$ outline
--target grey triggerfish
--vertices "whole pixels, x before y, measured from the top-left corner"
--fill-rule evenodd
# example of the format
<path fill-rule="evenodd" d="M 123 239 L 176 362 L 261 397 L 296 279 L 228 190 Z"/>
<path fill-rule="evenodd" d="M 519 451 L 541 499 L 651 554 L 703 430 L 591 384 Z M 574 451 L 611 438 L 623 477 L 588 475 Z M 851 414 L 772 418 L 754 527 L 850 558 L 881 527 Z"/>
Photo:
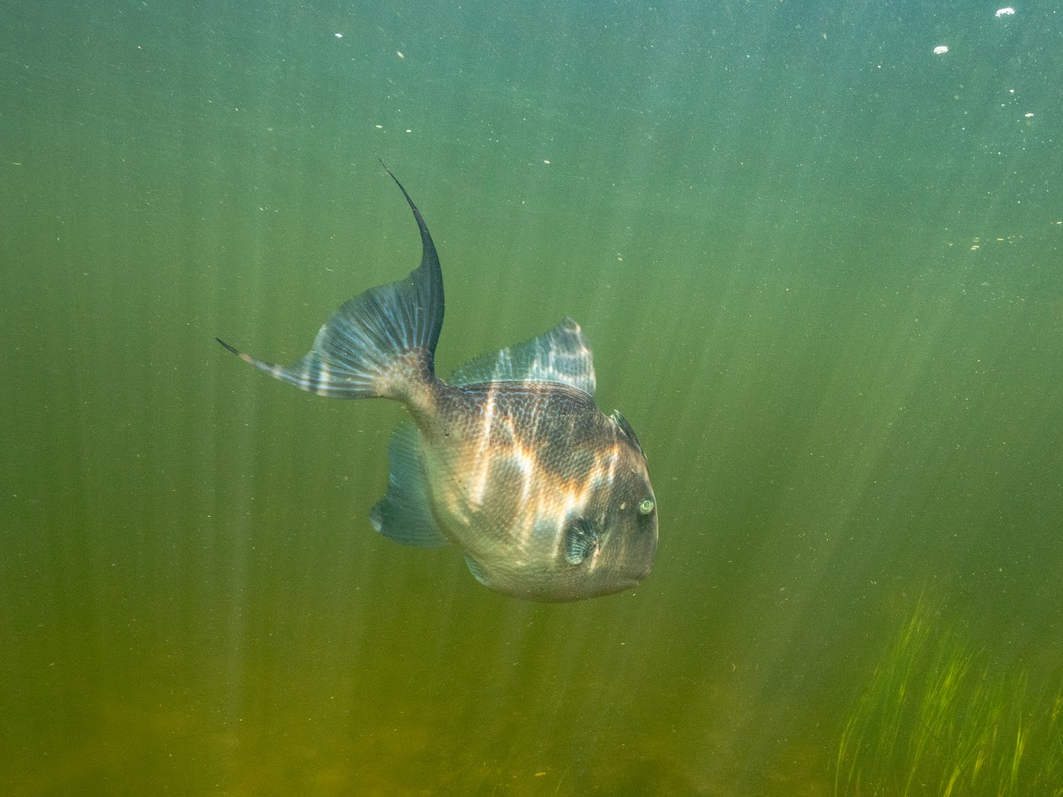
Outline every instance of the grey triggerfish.
<path fill-rule="evenodd" d="M 573 601 L 616 592 L 638 584 L 650 572 L 658 539 L 657 507 L 643 450 L 631 426 L 618 411 L 606 417 L 593 400 L 596 385 L 590 346 L 577 323 L 568 318 L 537 338 L 470 361 L 444 382 L 434 373 L 434 354 L 444 317 L 444 291 L 437 252 L 422 215 L 397 178 L 387 170 L 405 196 L 419 229 L 422 243 L 422 263 L 403 280 L 370 289 L 343 304 L 322 326 L 308 354 L 291 365 L 274 365 L 251 357 L 219 339 L 221 344 L 244 360 L 280 380 L 321 396 L 351 399 L 383 397 L 404 403 L 412 419 L 397 426 L 389 444 L 390 482 L 384 497 L 370 510 L 370 522 L 383 536 L 408 545 L 432 547 L 454 544 L 463 551 L 469 570 L 481 584 L 507 595 L 541 601 Z"/>

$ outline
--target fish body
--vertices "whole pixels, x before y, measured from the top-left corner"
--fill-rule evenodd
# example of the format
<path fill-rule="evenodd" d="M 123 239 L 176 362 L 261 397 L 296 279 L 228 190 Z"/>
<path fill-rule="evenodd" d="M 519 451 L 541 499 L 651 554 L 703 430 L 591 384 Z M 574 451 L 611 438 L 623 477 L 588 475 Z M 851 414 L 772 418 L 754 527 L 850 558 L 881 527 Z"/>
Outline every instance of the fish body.
<path fill-rule="evenodd" d="M 392 173 L 413 213 L 422 238 L 422 263 L 404 280 L 370 289 L 342 305 L 321 328 L 309 353 L 292 365 L 274 365 L 252 357 L 219 340 L 229 351 L 273 376 L 309 392 L 337 398 L 387 398 L 403 402 L 412 416 L 394 431 L 389 447 L 390 481 L 386 494 L 370 511 L 370 522 L 384 537 L 425 548 L 452 544 L 463 550 L 469 570 L 484 586 L 512 596 L 539 601 L 572 601 L 616 592 L 639 583 L 651 569 L 657 543 L 657 509 L 642 447 L 627 421 L 618 412 L 605 416 L 594 402 L 595 378 L 590 347 L 578 324 L 569 319 L 534 339 L 473 360 L 444 381 L 434 374 L 434 354 L 444 313 L 443 283 L 436 248 L 416 204 Z"/>

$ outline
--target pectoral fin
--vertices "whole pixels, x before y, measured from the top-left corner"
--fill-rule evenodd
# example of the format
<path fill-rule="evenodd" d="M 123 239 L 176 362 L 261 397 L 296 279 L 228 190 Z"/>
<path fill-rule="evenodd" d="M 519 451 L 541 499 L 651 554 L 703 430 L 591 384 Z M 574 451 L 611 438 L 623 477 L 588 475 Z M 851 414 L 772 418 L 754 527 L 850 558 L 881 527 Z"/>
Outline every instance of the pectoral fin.
<path fill-rule="evenodd" d="M 565 558 L 570 565 L 578 565 L 589 557 L 593 556 L 599 546 L 599 536 L 590 523 L 583 519 L 577 519 L 571 523 L 566 530 L 563 541 Z"/>

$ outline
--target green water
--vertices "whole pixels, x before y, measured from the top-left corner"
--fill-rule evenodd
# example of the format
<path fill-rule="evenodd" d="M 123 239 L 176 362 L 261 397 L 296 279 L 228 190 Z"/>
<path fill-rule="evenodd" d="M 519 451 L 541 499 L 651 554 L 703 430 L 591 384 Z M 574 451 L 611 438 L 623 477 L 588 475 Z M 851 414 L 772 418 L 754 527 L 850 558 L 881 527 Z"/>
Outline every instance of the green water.
<path fill-rule="evenodd" d="M 0 413 L 0 790 L 6 795 L 707 795 L 763 797 L 831 794 L 841 728 L 907 619 L 925 598 L 937 628 L 962 636 L 1002 684 L 1019 677 L 1052 698 L 1063 659 L 1063 193 L 1060 13 L 1053 2 L 1030 3 L 999 19 L 993 5 L 965 3 L 631 2 L 30 2 L 9 0 L 0 7 Z M 275 383 L 231 357 L 213 341 L 218 335 L 268 360 L 299 358 L 329 312 L 358 291 L 405 276 L 420 257 L 416 228 L 377 157 L 391 165 L 421 207 L 440 251 L 448 299 L 438 367 L 534 336 L 571 314 L 594 344 L 601 407 L 622 409 L 645 445 L 660 509 L 660 550 L 652 577 L 632 592 L 573 605 L 526 605 L 479 587 L 456 550 L 413 550 L 378 537 L 365 516 L 387 486 L 386 440 L 403 409 L 386 402 L 330 402 Z"/>

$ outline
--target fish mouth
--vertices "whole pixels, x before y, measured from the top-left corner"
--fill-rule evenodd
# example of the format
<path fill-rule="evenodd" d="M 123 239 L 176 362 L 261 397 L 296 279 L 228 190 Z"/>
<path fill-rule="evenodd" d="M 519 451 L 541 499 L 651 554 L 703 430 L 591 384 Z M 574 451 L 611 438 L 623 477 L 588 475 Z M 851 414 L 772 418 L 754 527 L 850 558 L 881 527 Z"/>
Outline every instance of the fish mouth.
<path fill-rule="evenodd" d="M 645 578 L 649 572 L 649 567 L 640 571 L 639 575 L 630 575 L 625 578 L 616 580 L 608 589 L 598 593 L 601 595 L 611 594 L 620 592 L 637 587 Z"/>
<path fill-rule="evenodd" d="M 628 587 L 633 587 L 641 584 L 650 573 L 650 569 L 646 567 L 639 575 L 632 577 L 628 583 Z"/>
<path fill-rule="evenodd" d="M 630 571 L 618 578 L 609 585 L 608 589 L 598 593 L 602 595 L 618 592 L 636 587 L 648 576 L 651 570 L 651 566 L 646 566 L 635 570 Z"/>
<path fill-rule="evenodd" d="M 633 569 L 627 576 L 632 579 L 632 585 L 638 584 L 646 578 L 650 573 L 652 569 L 652 561 L 637 569 Z"/>
<path fill-rule="evenodd" d="M 619 593 L 637 587 L 649 572 L 649 568 L 643 568 L 636 573 L 627 573 L 596 584 L 586 584 L 579 588 L 564 590 L 556 592 L 544 592 L 532 594 L 525 594 L 518 596 L 539 602 L 575 602 Z"/>

